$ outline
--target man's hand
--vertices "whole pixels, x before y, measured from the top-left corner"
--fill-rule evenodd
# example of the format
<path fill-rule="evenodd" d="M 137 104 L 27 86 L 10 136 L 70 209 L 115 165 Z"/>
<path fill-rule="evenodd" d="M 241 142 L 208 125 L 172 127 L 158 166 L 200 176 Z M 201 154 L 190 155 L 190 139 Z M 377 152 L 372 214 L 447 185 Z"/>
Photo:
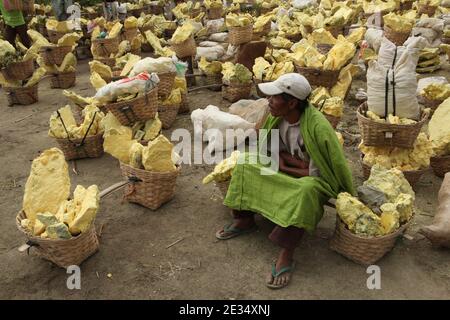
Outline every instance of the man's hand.
<path fill-rule="evenodd" d="M 309 169 L 307 168 L 300 168 L 289 166 L 284 158 L 283 158 L 280 153 L 279 162 L 279 170 L 282 172 L 292 176 L 295 177 L 299 178 L 304 177 L 309 175 Z"/>
<path fill-rule="evenodd" d="M 280 158 L 282 158 L 284 160 L 285 164 L 291 167 L 303 169 L 308 169 L 309 167 L 309 163 L 300 159 L 297 158 L 286 152 L 282 152 L 284 151 L 280 152 Z"/>

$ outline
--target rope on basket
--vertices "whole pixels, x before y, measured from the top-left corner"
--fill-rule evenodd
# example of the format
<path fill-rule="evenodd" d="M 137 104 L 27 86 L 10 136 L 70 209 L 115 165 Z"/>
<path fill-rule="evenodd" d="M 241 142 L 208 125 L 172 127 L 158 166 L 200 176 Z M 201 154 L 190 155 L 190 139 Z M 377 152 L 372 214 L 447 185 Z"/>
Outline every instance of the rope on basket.
<path fill-rule="evenodd" d="M 57 110 L 57 113 L 58 117 L 60 120 L 67 135 L 67 140 L 71 143 L 77 148 L 83 146 L 86 138 L 95 119 L 97 112 L 97 111 L 95 112 L 92 120 L 88 127 L 88 128 L 81 142 L 78 144 L 74 142 L 70 139 L 68 131 L 64 122 L 60 114 L 59 110 Z"/>

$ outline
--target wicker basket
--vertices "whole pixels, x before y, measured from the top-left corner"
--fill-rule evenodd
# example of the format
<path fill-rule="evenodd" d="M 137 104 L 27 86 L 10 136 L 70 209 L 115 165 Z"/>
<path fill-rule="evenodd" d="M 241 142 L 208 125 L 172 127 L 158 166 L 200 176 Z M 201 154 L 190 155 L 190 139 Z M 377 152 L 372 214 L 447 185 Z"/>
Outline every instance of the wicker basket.
<path fill-rule="evenodd" d="M 63 151 L 66 161 L 78 159 L 89 158 L 97 158 L 102 156 L 104 152 L 103 147 L 103 134 L 96 134 L 98 135 L 88 136 L 83 140 L 82 138 L 69 140 L 67 139 L 56 139 L 57 142 L 61 150 Z"/>
<path fill-rule="evenodd" d="M 158 76 L 160 80 L 158 84 L 158 95 L 161 97 L 167 97 L 171 92 L 173 88 L 176 75 L 176 73 L 174 72 L 168 72 L 166 73 L 159 73 Z"/>
<path fill-rule="evenodd" d="M 187 93 L 182 93 L 181 98 L 182 100 L 180 105 L 179 108 L 178 112 L 179 114 L 188 113 L 190 112 L 189 102 L 188 101 L 188 97 Z"/>
<path fill-rule="evenodd" d="M 2 73 L 6 80 L 13 81 L 19 81 L 27 79 L 32 76 L 33 73 L 35 68 L 34 67 L 34 59 L 29 59 L 25 61 L 15 62 L 10 63 L 7 67 L 1 70 Z"/>
<path fill-rule="evenodd" d="M 229 28 L 228 41 L 231 45 L 235 46 L 246 43 L 252 41 L 253 30 L 253 26 L 251 23 L 250 25 L 242 27 L 233 27 Z"/>
<path fill-rule="evenodd" d="M 158 107 L 158 94 L 157 96 L 158 90 L 154 88 L 144 95 L 131 100 L 108 104 L 105 107 L 106 110 L 111 112 L 118 120 L 122 125 L 127 126 L 132 126 L 135 122 L 140 121 L 144 122 L 155 117 Z"/>
<path fill-rule="evenodd" d="M 428 170 L 429 169 L 421 169 L 423 170 L 407 171 L 402 171 L 406 179 L 413 188 L 421 178 Z M 363 155 L 362 155 L 360 160 L 364 179 L 366 180 L 369 178 L 371 170 L 371 166 L 368 165 L 363 162 Z"/>
<path fill-rule="evenodd" d="M 397 32 L 393 30 L 386 25 L 384 25 L 384 36 L 393 43 L 397 46 L 402 46 L 404 43 L 409 37 L 410 36 L 410 32 Z"/>
<path fill-rule="evenodd" d="M 213 20 L 220 19 L 222 17 L 223 13 L 223 8 L 209 8 L 211 9 L 207 9 L 207 16 L 209 20 Z"/>
<path fill-rule="evenodd" d="M 171 128 L 171 127 L 175 121 L 180 108 L 180 104 L 176 105 L 169 105 L 165 106 L 159 105 L 158 108 L 158 116 L 162 124 L 162 128 L 167 129 Z"/>
<path fill-rule="evenodd" d="M 25 214 L 22 210 L 16 217 L 16 224 L 19 230 L 24 233 L 28 240 L 27 243 L 28 244 L 35 248 L 39 256 L 52 262 L 58 266 L 64 268 L 73 265 L 79 265 L 89 257 L 99 250 L 99 243 L 95 229 L 95 225 L 93 222 L 88 230 L 70 239 L 48 239 L 34 236 L 31 234 L 21 226 L 21 221 L 26 218 Z"/>
<path fill-rule="evenodd" d="M 123 28 L 120 35 L 120 40 L 122 41 L 126 40 L 130 42 L 131 43 L 134 38 L 138 36 L 139 30 L 138 32 L 138 28 L 134 28 L 128 29 Z"/>
<path fill-rule="evenodd" d="M 150 209 L 155 210 L 162 206 L 165 203 L 171 200 L 174 196 L 177 176 L 178 176 L 180 170 L 178 167 L 177 171 L 171 172 L 152 172 L 134 168 L 124 163 L 120 163 L 120 167 L 124 178 L 132 182 L 126 188 L 124 197 L 127 201 L 139 204 Z"/>
<path fill-rule="evenodd" d="M 176 54 L 178 58 L 182 58 L 194 56 L 196 55 L 196 43 L 193 37 L 191 37 L 181 43 L 177 44 L 171 44 L 173 50 Z"/>
<path fill-rule="evenodd" d="M 257 32 L 253 31 L 253 39 L 258 39 L 265 36 L 269 34 L 271 30 L 271 21 L 269 21 L 269 22 L 265 24 L 262 30 L 263 31 Z"/>
<path fill-rule="evenodd" d="M 441 100 L 429 99 L 425 97 L 420 95 L 418 98 L 419 103 L 423 104 L 426 107 L 430 108 L 433 113 L 440 105 L 441 105 L 444 100 Z"/>
<path fill-rule="evenodd" d="M 420 3 L 418 6 L 418 13 L 419 15 L 426 14 L 430 17 L 433 17 L 435 14 L 437 7 L 438 6 L 421 5 Z"/>
<path fill-rule="evenodd" d="M 239 100 L 244 99 L 248 99 L 251 95 L 252 86 L 253 84 L 252 83 L 246 84 L 240 84 L 232 83 L 229 85 L 222 84 L 222 97 L 227 100 L 233 103 Z"/>
<path fill-rule="evenodd" d="M 23 105 L 29 105 L 34 103 L 38 101 L 38 82 L 34 86 L 28 87 L 24 87 L 14 88 L 4 87 L 7 97 L 8 101 L 8 105 L 11 106 L 16 104 Z"/>
<path fill-rule="evenodd" d="M 296 69 L 298 73 L 302 75 L 307 79 L 311 86 L 321 86 L 329 88 L 333 87 L 337 83 L 340 70 L 329 70 L 331 71 L 317 69 L 313 68 L 301 67 L 296 65 Z"/>
<path fill-rule="evenodd" d="M 342 26 L 330 26 L 328 27 L 324 28 L 334 36 L 332 37 L 337 38 L 339 35 L 343 35 L 344 31 L 344 27 Z"/>
<path fill-rule="evenodd" d="M 47 34 L 49 39 L 51 43 L 56 44 L 57 44 L 59 39 L 63 37 L 66 33 L 67 32 L 60 32 L 52 30 L 48 30 L 47 28 Z"/>
<path fill-rule="evenodd" d="M 372 265 L 386 254 L 392 250 L 398 237 L 401 236 L 409 225 L 412 219 L 398 228 L 395 232 L 384 236 L 367 238 L 358 236 L 350 231 L 341 220 L 338 216 L 337 218 L 335 232 L 330 242 L 330 248 L 351 260 L 357 263 L 365 265 Z"/>
<path fill-rule="evenodd" d="M 413 5 L 414 1 L 404 1 L 406 2 L 401 2 L 399 8 L 400 11 L 404 11 L 411 10 Z"/>
<path fill-rule="evenodd" d="M 330 123 L 333 128 L 336 129 L 336 128 L 339 123 L 341 119 L 342 118 L 333 116 L 323 113 L 323 114 L 325 117 Z"/>
<path fill-rule="evenodd" d="M 385 146 L 405 148 L 413 148 L 414 143 L 429 115 L 426 111 L 422 113 L 421 120 L 414 124 L 408 125 L 399 125 L 386 123 L 382 123 L 372 120 L 366 116 L 367 108 L 367 104 L 365 101 L 357 110 L 358 123 L 361 133 L 361 138 L 366 146 Z"/>
<path fill-rule="evenodd" d="M 70 72 L 65 72 L 52 74 L 51 79 L 50 77 L 51 88 L 57 88 L 66 89 L 74 86 L 76 81 L 76 74 L 75 70 Z"/>
<path fill-rule="evenodd" d="M 300 33 L 296 33 L 294 34 L 286 34 L 285 37 L 286 39 L 290 40 L 290 41 L 295 43 L 301 40 L 302 38 L 302 34 Z"/>
<path fill-rule="evenodd" d="M 107 65 L 112 68 L 115 66 L 116 60 L 115 58 L 98 58 L 94 59 L 96 60 L 106 65 Z"/>
<path fill-rule="evenodd" d="M 128 11 L 128 16 L 133 16 L 137 18 L 139 18 L 144 11 L 144 8 L 136 8 L 138 9 L 133 9 Z"/>
<path fill-rule="evenodd" d="M 109 58 L 111 54 L 115 54 L 118 52 L 119 46 L 119 37 L 114 37 L 116 38 L 95 39 L 92 42 L 95 51 L 100 53 L 102 57 L 107 57 Z"/>
<path fill-rule="evenodd" d="M 164 13 L 164 6 L 162 6 L 155 4 L 150 4 L 150 13 L 154 15 L 159 15 Z"/>
<path fill-rule="evenodd" d="M 430 160 L 430 165 L 433 170 L 433 171 L 437 176 L 442 177 L 448 172 L 450 172 L 450 154 L 446 156 L 432 157 Z"/>
<path fill-rule="evenodd" d="M 73 51 L 71 46 L 44 46 L 40 48 L 40 53 L 42 57 L 45 64 L 48 65 L 55 65 L 60 66 L 63 61 L 64 57 L 69 53 Z"/>
<path fill-rule="evenodd" d="M 215 85 L 214 87 L 208 87 L 209 90 L 216 91 L 221 91 L 222 83 L 222 75 L 220 74 L 216 74 L 218 75 L 207 75 L 205 78 L 205 85 L 206 85 L 210 86 Z"/>

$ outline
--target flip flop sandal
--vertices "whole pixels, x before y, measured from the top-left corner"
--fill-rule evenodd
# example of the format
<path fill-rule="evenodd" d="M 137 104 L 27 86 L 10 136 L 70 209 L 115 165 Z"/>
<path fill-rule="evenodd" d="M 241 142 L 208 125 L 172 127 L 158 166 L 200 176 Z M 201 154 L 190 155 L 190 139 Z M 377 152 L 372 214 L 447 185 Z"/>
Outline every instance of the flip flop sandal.
<path fill-rule="evenodd" d="M 272 283 L 266 283 L 266 286 L 271 289 L 280 289 L 287 286 L 290 282 L 291 278 L 292 275 L 290 275 L 287 282 L 283 285 L 276 285 L 272 284 L 275 279 L 281 275 L 288 272 L 292 274 L 292 272 L 295 267 L 295 261 L 293 261 L 291 265 L 281 268 L 277 273 L 276 268 L 276 262 L 273 262 L 272 267 L 271 274 L 273 278 Z"/>
<path fill-rule="evenodd" d="M 220 240 L 225 240 L 236 237 L 243 234 L 250 233 L 254 231 L 256 231 L 257 227 L 255 224 L 253 227 L 247 229 L 243 229 L 237 228 L 232 226 L 232 223 L 228 224 L 223 229 L 216 232 L 216 238 Z"/>

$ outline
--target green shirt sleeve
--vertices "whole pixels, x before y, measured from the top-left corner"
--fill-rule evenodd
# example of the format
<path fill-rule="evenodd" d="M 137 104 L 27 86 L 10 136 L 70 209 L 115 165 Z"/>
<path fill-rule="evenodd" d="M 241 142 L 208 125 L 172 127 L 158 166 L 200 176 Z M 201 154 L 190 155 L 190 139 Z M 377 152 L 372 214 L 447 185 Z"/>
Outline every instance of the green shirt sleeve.
<path fill-rule="evenodd" d="M 3 0 L 0 0 L 0 10 L 6 25 L 13 27 L 15 27 L 26 24 L 25 23 L 25 22 L 22 12 L 18 10 L 14 10 L 10 11 L 5 10 L 3 3 Z"/>

